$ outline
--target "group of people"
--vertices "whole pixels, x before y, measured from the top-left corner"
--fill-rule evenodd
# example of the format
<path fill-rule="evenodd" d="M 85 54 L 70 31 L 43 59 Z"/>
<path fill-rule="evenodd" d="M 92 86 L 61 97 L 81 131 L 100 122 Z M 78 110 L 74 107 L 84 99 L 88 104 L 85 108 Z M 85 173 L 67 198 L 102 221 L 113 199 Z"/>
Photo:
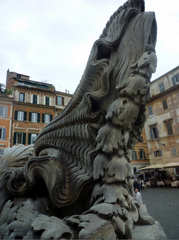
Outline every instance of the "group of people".
<path fill-rule="evenodd" d="M 137 188 L 139 191 L 140 193 L 140 190 L 144 190 L 144 180 L 142 179 L 138 180 L 140 179 L 136 180 L 138 179 L 133 179 L 133 182 L 134 190 Z"/>

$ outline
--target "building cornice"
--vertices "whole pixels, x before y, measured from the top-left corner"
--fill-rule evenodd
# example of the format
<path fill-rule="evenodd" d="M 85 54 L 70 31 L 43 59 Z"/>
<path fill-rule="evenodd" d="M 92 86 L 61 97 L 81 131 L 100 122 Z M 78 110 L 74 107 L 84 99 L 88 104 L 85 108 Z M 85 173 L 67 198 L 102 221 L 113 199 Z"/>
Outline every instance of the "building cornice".
<path fill-rule="evenodd" d="M 52 90 L 45 89 L 38 87 L 40 88 L 36 87 L 31 86 L 33 87 L 31 87 L 18 85 L 12 86 L 13 89 L 19 89 L 17 88 L 22 89 L 23 89 L 27 91 L 27 90 L 30 91 L 46 92 L 47 93 L 54 94 L 54 91 Z"/>
<path fill-rule="evenodd" d="M 155 95 L 146 100 L 146 105 L 154 100 L 158 99 L 156 98 L 160 98 L 164 96 L 165 96 L 165 95 L 170 93 L 173 92 L 178 89 L 179 91 L 179 85 L 175 85 L 177 86 L 174 86 L 166 90 L 161 93 Z"/>
<path fill-rule="evenodd" d="M 176 67 L 162 75 L 151 82 L 152 83 L 157 81 L 171 73 L 179 68 L 179 66 Z"/>
<path fill-rule="evenodd" d="M 49 106 L 40 104 L 36 104 L 25 102 L 14 101 L 14 105 L 20 105 L 25 107 L 29 106 L 28 107 L 38 108 L 42 108 L 51 109 L 55 110 L 57 108 L 54 106 Z"/>

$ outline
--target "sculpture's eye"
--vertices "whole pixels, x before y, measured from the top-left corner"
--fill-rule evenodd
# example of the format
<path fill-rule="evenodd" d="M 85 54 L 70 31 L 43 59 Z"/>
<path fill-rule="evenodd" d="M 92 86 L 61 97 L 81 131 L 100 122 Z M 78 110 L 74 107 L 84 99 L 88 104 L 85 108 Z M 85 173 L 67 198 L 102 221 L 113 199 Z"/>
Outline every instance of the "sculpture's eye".
<path fill-rule="evenodd" d="M 99 60 L 103 58 L 110 58 L 111 52 L 112 51 L 103 44 L 99 44 L 98 47 L 97 61 L 98 60 Z"/>

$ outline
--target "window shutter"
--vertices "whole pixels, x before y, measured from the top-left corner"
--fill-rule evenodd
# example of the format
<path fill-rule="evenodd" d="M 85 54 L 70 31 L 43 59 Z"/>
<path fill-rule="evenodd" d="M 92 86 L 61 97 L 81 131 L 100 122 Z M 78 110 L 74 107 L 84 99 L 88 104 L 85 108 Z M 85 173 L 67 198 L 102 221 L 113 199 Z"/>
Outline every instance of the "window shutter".
<path fill-rule="evenodd" d="M 23 143 L 25 146 L 26 142 L 26 133 L 23 133 Z"/>
<path fill-rule="evenodd" d="M 174 154 L 174 148 L 171 148 L 172 154 L 173 156 Z"/>
<path fill-rule="evenodd" d="M 144 159 L 146 159 L 145 151 L 143 151 Z"/>
<path fill-rule="evenodd" d="M 174 155 L 177 155 L 177 151 L 175 146 L 174 151 Z"/>
<path fill-rule="evenodd" d="M 44 114 L 42 114 L 42 123 L 44 123 Z"/>
<path fill-rule="evenodd" d="M 156 157 L 156 151 L 154 151 L 154 157 Z"/>
<path fill-rule="evenodd" d="M 51 122 L 53 118 L 52 114 L 50 114 L 50 122 Z"/>
<path fill-rule="evenodd" d="M 162 156 L 162 152 L 163 151 L 159 150 L 159 155 Z"/>
<path fill-rule="evenodd" d="M 168 109 L 168 107 L 166 99 L 162 101 L 163 107 L 164 110 Z"/>
<path fill-rule="evenodd" d="M 58 98 L 56 95 L 56 105 L 58 105 L 57 97 Z"/>
<path fill-rule="evenodd" d="M 27 121 L 27 112 L 24 111 L 24 121 Z"/>
<path fill-rule="evenodd" d="M 46 97 L 46 105 L 49 106 L 49 97 Z"/>
<path fill-rule="evenodd" d="M 62 97 L 62 104 L 64 107 L 64 97 Z"/>
<path fill-rule="evenodd" d="M 165 87 L 163 82 L 159 84 L 160 93 L 164 91 L 165 91 Z"/>
<path fill-rule="evenodd" d="M 30 146 L 31 142 L 31 133 L 29 133 L 28 136 L 28 143 Z"/>
<path fill-rule="evenodd" d="M 2 139 L 5 140 L 6 138 L 6 128 L 3 128 L 2 131 Z"/>
<path fill-rule="evenodd" d="M 29 113 L 29 121 L 31 121 L 32 117 L 32 113 L 30 111 Z"/>
<path fill-rule="evenodd" d="M 14 135 L 13 144 L 17 144 L 16 143 L 17 132 L 14 132 Z"/>
<path fill-rule="evenodd" d="M 148 109 L 149 115 L 153 115 L 153 113 L 152 106 L 149 106 Z"/>
<path fill-rule="evenodd" d="M 38 113 L 37 120 L 37 122 L 41 123 L 40 122 L 40 113 Z"/>
<path fill-rule="evenodd" d="M 173 86 L 177 86 L 176 85 L 175 77 L 172 78 Z"/>
<path fill-rule="evenodd" d="M 151 140 L 155 139 L 154 138 L 153 129 L 150 129 Z"/>
<path fill-rule="evenodd" d="M 137 159 L 137 152 L 135 150 L 135 159 Z"/>
<path fill-rule="evenodd" d="M 168 135 L 172 135 L 173 133 L 172 125 L 170 121 L 168 124 L 167 122 L 167 127 Z"/>
<path fill-rule="evenodd" d="M 5 117 L 7 117 L 7 113 L 8 107 L 5 107 Z"/>
<path fill-rule="evenodd" d="M 158 128 L 156 126 L 155 128 L 156 134 L 156 138 L 159 138 Z"/>
<path fill-rule="evenodd" d="M 17 120 L 17 117 L 18 111 L 15 111 L 15 120 Z"/>

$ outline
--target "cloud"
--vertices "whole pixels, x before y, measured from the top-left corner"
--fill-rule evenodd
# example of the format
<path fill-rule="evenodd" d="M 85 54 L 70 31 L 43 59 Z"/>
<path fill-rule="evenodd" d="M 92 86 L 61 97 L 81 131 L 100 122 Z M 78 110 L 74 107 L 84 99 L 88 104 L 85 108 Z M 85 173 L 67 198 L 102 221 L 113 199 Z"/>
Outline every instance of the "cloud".
<path fill-rule="evenodd" d="M 5 76 L 8 68 L 12 71 L 24 74 L 29 75 L 32 80 L 40 81 L 46 79 L 51 83 L 55 85 L 57 90 L 63 91 L 68 88 L 72 94 L 80 80 L 84 70 L 94 41 L 97 40 L 110 17 L 116 9 L 126 1 L 119 0 L 64 0 L 55 0 L 51 1 L 47 0 L 33 0 L 29 1 L 19 0 L 0 0 L 0 19 L 1 23 L 0 30 L 0 74 L 1 82 L 5 83 Z M 155 11 L 158 25 L 158 36 L 156 49 L 158 57 L 158 68 L 152 79 L 156 78 L 178 65 L 178 42 L 179 36 L 178 23 L 179 19 L 178 15 L 179 5 L 178 0 L 172 0 L 172 6 L 166 1 L 146 0 L 146 11 Z"/>

